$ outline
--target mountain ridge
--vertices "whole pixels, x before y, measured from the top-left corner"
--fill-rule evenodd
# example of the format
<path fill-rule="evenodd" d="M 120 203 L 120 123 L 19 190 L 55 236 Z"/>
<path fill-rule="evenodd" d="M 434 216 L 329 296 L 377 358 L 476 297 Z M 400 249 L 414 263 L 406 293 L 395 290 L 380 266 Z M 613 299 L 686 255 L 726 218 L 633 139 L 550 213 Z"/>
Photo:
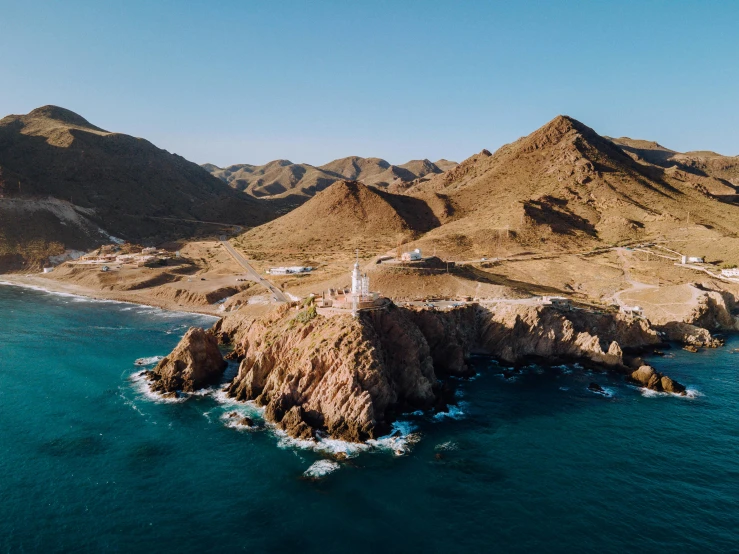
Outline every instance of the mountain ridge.
<path fill-rule="evenodd" d="M 92 124 L 81 116 L 67 109 L 49 105 L 38 108 L 25 115 L 9 115 L 0 120 L 0 255 L 8 255 L 17 261 L 38 263 L 47 255 L 57 255 L 68 249 L 84 249 L 104 241 L 111 234 L 131 241 L 158 240 L 179 234 L 186 236 L 193 232 L 192 224 L 178 224 L 175 220 L 201 220 L 252 226 L 273 218 L 273 208 L 235 191 L 195 164 L 157 147 L 147 140 L 105 130 Z M 71 225 L 59 219 L 59 214 L 65 210 L 58 202 L 68 203 L 81 219 L 75 221 L 77 232 L 59 234 L 60 225 Z M 53 210 L 41 201 L 56 200 Z M 24 250 L 35 252 L 30 260 L 24 258 Z M 31 241 L 37 246 L 32 249 L 26 248 Z"/>
<path fill-rule="evenodd" d="M 380 158 L 364 158 L 357 156 L 349 156 L 318 166 L 302 163 L 294 163 L 288 160 L 274 160 L 263 165 L 235 164 L 223 168 L 207 163 L 201 166 L 234 188 L 257 198 L 283 198 L 289 196 L 310 197 L 338 181 L 344 180 L 355 181 L 382 188 L 402 187 L 432 174 L 439 174 L 445 171 L 429 160 L 413 160 L 401 165 L 394 165 Z M 440 160 L 446 168 L 454 167 L 455 163 L 447 160 Z"/>

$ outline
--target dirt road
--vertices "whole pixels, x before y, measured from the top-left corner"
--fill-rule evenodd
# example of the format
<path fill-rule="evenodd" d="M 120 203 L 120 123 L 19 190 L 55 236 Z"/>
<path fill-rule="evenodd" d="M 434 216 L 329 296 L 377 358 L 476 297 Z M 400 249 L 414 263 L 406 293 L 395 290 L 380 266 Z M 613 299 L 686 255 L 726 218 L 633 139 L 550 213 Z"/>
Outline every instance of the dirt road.
<path fill-rule="evenodd" d="M 245 269 L 252 279 L 266 288 L 271 292 L 275 300 L 279 302 L 288 302 L 290 301 L 282 291 L 272 283 L 261 276 L 248 262 L 244 256 L 239 253 L 226 241 L 219 241 L 234 259 L 238 263 Z"/>

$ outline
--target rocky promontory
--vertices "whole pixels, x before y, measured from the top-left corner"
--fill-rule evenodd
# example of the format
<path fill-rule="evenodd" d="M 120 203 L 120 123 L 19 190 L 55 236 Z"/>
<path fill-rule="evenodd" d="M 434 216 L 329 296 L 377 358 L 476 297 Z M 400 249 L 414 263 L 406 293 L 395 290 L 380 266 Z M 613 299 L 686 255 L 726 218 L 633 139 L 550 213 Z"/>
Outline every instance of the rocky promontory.
<path fill-rule="evenodd" d="M 172 354 L 161 361 L 152 373 L 154 391 L 190 391 L 213 383 L 221 376 L 225 363 L 216 342 L 228 343 L 234 348 L 228 357 L 239 362 L 238 374 L 224 389 L 229 396 L 240 401 L 252 401 L 265 408 L 265 419 L 295 438 L 311 439 L 320 433 L 356 443 L 384 435 L 401 412 L 444 408 L 449 394 L 443 378 L 450 376 L 470 376 L 474 370 L 467 364 L 470 354 L 487 354 L 511 366 L 537 361 L 553 364 L 578 361 L 587 366 L 616 372 L 633 382 L 655 391 L 685 394 L 685 387 L 645 364 L 637 355 L 662 343 L 660 335 L 647 320 L 618 313 L 521 302 L 503 302 L 486 306 L 473 303 L 446 310 L 399 307 L 391 303 L 385 309 L 363 312 L 355 319 L 348 314 L 321 313 L 310 300 L 284 305 L 256 317 L 237 312 L 222 319 L 209 332 L 191 328 Z"/>
<path fill-rule="evenodd" d="M 220 339 L 233 345 L 232 357 L 240 362 L 238 374 L 226 389 L 228 395 L 241 401 L 252 400 L 265 408 L 265 418 L 294 437 L 311 438 L 319 431 L 348 441 L 362 441 L 384 435 L 400 412 L 444 406 L 444 376 L 468 376 L 473 372 L 466 362 L 471 353 L 485 353 L 513 366 L 534 358 L 555 363 L 575 360 L 616 371 L 630 378 L 636 368 L 629 368 L 624 361 L 624 350 L 649 348 L 661 342 L 657 332 L 644 320 L 618 314 L 515 303 L 486 307 L 474 304 L 443 311 L 403 308 L 391 304 L 387 309 L 360 313 L 358 319 L 345 315 L 322 316 L 310 303 L 285 305 L 262 317 L 226 316 L 213 329 Z M 648 379 L 644 386 L 657 386 Z"/>

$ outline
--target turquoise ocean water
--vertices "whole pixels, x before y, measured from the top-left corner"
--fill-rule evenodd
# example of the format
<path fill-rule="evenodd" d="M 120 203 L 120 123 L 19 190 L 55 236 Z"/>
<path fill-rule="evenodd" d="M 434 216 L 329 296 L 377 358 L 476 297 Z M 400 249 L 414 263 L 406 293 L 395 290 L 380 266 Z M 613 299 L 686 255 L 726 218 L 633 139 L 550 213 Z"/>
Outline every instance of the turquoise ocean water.
<path fill-rule="evenodd" d="M 210 326 L 213 319 L 118 303 L 99 302 L 0 285 L 0 552 L 656 552 L 735 552 L 739 550 L 739 356 L 730 352 L 739 342 L 731 336 L 725 349 L 692 354 L 676 349 L 651 363 L 691 388 L 693 398 L 646 394 L 613 376 L 587 373 L 575 367 L 544 369 L 532 366 L 514 380 L 505 380 L 492 360 L 477 358 L 478 378 L 456 382 L 459 405 L 448 413 L 410 415 L 398 427 L 411 436 L 384 441 L 337 464 L 326 454 L 288 441 L 268 430 L 254 432 L 229 428 L 225 414 L 234 409 L 249 413 L 251 407 L 226 404 L 217 394 L 205 394 L 174 404 L 149 399 L 131 379 L 136 358 L 167 354 L 190 325 Z M 612 393 L 610 399 L 585 390 L 595 380 Z M 324 448 L 345 448 L 328 442 Z"/>

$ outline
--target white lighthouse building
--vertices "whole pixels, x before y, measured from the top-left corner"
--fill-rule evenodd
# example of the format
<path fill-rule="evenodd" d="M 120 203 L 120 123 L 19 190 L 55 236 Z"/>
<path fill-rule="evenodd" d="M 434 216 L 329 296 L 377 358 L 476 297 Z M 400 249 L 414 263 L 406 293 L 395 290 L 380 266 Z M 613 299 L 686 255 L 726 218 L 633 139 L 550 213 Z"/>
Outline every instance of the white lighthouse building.
<path fill-rule="evenodd" d="M 361 295 L 362 283 L 362 277 L 360 271 L 359 262 L 357 261 L 354 265 L 352 276 L 352 283 L 351 292 L 354 297 Z"/>
<path fill-rule="evenodd" d="M 384 301 L 380 297 L 378 293 L 370 291 L 369 275 L 361 273 L 360 267 L 358 259 L 353 267 L 351 275 L 351 290 L 336 290 L 332 289 L 323 293 L 322 306 L 343 309 L 351 309 L 352 315 L 357 316 L 359 311 L 365 309 L 375 309 L 384 305 Z"/>

